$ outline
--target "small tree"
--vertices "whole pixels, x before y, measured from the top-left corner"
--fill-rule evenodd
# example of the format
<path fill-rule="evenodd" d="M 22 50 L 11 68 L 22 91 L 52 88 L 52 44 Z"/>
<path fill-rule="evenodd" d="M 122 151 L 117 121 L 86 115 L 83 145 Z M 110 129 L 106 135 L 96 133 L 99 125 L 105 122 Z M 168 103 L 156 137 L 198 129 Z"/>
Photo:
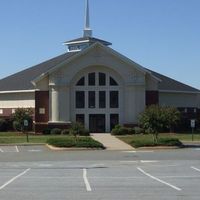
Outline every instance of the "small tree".
<path fill-rule="evenodd" d="M 12 115 L 13 121 L 13 123 L 17 123 L 18 124 L 18 128 L 23 132 L 25 129 L 24 124 L 24 120 L 29 120 L 27 121 L 31 122 L 33 113 L 33 110 L 30 108 L 18 108 L 14 111 L 16 112 Z"/>
<path fill-rule="evenodd" d="M 180 121 L 181 115 L 180 111 L 176 110 L 178 109 L 174 107 L 165 107 L 166 117 L 166 128 L 168 128 L 171 133 L 173 131 L 173 127 Z"/>
<path fill-rule="evenodd" d="M 70 130 L 70 134 L 74 136 L 77 141 L 77 136 L 80 135 L 81 135 L 81 134 L 85 129 L 83 124 L 78 122 L 74 123 L 72 123 Z"/>
<path fill-rule="evenodd" d="M 26 120 L 30 123 L 32 119 L 33 111 L 31 108 L 17 108 L 15 111 L 14 115 L 13 113 L 13 126 L 17 126 L 13 128 L 17 128 L 16 127 L 21 131 L 24 132 L 27 132 L 26 133 L 27 142 L 29 142 L 28 130 L 26 131 L 25 131 L 24 120 Z"/>
<path fill-rule="evenodd" d="M 141 127 L 145 130 L 145 132 L 153 135 L 154 142 L 157 143 L 158 141 L 158 137 L 159 133 L 166 129 L 171 129 L 180 119 L 180 113 L 176 108 L 170 107 L 161 107 L 157 105 L 153 105 L 148 107 L 147 107 L 144 112 L 140 115 L 139 119 L 139 123 Z"/>
<path fill-rule="evenodd" d="M 157 142 L 158 140 L 158 135 L 160 131 L 163 127 L 162 118 L 163 118 L 160 111 L 160 107 L 156 105 L 152 105 L 152 106 L 147 107 L 145 111 L 141 114 L 139 118 L 139 122 L 140 126 L 144 129 L 146 133 L 154 135 L 153 136 L 154 142 Z"/>

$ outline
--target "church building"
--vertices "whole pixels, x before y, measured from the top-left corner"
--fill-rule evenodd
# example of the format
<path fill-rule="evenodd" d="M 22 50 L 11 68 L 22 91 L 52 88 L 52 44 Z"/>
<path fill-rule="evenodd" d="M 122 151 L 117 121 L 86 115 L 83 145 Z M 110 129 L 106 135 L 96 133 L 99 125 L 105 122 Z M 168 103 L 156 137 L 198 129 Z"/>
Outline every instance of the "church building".
<path fill-rule="evenodd" d="M 0 80 L 0 118 L 7 118 L 14 113 L 16 108 L 22 107 L 27 108 L 32 108 L 34 111 L 34 127 L 36 132 L 40 132 L 47 127 L 57 127 L 64 128 L 74 121 L 82 122 L 90 132 L 110 132 L 113 127 L 117 124 L 132 126 L 137 125 L 139 114 L 144 111 L 146 106 L 153 104 L 157 104 L 163 106 L 172 106 L 176 107 L 185 115 L 189 118 L 198 118 L 200 115 L 200 92 L 199 90 L 148 69 L 138 64 L 111 48 L 112 43 L 93 37 L 90 27 L 89 18 L 89 2 L 87 0 L 85 25 L 83 37 L 65 42 L 68 52 L 37 65 L 7 77 Z"/>

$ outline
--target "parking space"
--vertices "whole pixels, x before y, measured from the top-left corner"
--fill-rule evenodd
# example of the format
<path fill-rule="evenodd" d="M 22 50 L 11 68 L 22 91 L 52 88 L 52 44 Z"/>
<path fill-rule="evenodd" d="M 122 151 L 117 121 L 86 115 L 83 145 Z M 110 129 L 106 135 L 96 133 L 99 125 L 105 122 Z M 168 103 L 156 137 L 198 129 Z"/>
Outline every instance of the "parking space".
<path fill-rule="evenodd" d="M 43 146 L 22 146 L 12 145 L 8 146 L 4 145 L 5 146 L 0 146 L 0 154 L 3 153 L 12 153 L 27 152 L 40 152 L 45 150 L 47 149 Z"/>
<path fill-rule="evenodd" d="M 171 167 L 167 166 L 165 162 L 159 164 L 158 166 L 147 163 L 135 163 L 124 165 L 119 162 L 114 164 L 110 162 L 105 163 L 104 167 L 85 162 L 85 168 L 79 167 L 74 168 L 66 162 L 66 168 L 58 167 L 55 162 L 48 166 L 50 167 L 45 167 L 45 164 L 41 169 L 41 163 L 35 163 L 34 168 L 25 168 L 25 164 L 22 163 L 15 167 L 8 169 L 4 168 L 0 168 L 0 199 L 13 199 L 17 200 L 26 198 L 31 199 L 51 199 L 49 200 L 58 199 L 62 200 L 67 199 L 123 199 L 121 198 L 130 199 L 160 199 L 160 197 L 165 196 L 165 199 L 199 199 L 200 172 L 196 170 L 199 166 L 180 166 L 171 165 Z"/>
<path fill-rule="evenodd" d="M 19 151 L 16 155 L 13 148 L 13 152 L 7 147 L 3 150 L 8 150 L 8 154 L 0 154 L 1 155 L 12 155 L 19 158 L 25 155 L 33 160 L 29 161 L 8 161 L 0 162 L 0 199 L 7 200 L 12 200 L 31 199 L 52 200 L 56 199 L 63 200 L 70 199 L 74 200 L 79 199 L 86 200 L 90 199 L 105 200 L 123 199 L 158 200 L 162 199 L 169 200 L 195 200 L 199 199 L 200 193 L 199 187 L 200 183 L 200 162 L 198 159 L 172 160 L 159 159 L 158 157 L 168 153 L 166 151 L 162 152 L 153 152 L 135 152 L 136 156 L 126 157 L 131 153 L 117 152 L 111 152 L 109 156 L 113 159 L 103 160 L 97 160 L 97 156 L 108 153 L 106 151 L 64 152 L 58 152 L 48 151 L 45 147 L 37 146 L 35 147 L 18 147 Z M 44 155 L 52 154 L 58 160 L 47 160 Z M 44 160 L 35 160 L 39 157 L 33 157 L 39 153 L 36 150 L 40 150 L 40 154 Z M 185 151 L 174 152 L 182 158 Z M 190 156 L 196 151 L 191 148 Z M 143 159 L 148 156 L 148 160 Z M 194 158 L 198 155 L 195 153 Z M 169 155 L 172 155 L 170 150 Z"/>

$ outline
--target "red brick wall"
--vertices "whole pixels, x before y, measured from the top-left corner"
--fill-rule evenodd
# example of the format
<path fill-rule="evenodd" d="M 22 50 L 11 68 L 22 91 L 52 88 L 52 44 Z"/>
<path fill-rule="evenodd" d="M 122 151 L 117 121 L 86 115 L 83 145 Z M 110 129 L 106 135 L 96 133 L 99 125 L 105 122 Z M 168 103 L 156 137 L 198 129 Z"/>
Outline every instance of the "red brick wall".
<path fill-rule="evenodd" d="M 155 104 L 159 104 L 159 92 L 157 91 L 146 91 L 146 106 L 149 106 Z"/>
<path fill-rule="evenodd" d="M 38 122 L 48 122 L 49 120 L 49 91 L 36 91 L 35 94 L 35 120 L 36 124 Z M 45 110 L 45 114 L 40 114 L 39 112 L 40 108 L 44 108 Z"/>

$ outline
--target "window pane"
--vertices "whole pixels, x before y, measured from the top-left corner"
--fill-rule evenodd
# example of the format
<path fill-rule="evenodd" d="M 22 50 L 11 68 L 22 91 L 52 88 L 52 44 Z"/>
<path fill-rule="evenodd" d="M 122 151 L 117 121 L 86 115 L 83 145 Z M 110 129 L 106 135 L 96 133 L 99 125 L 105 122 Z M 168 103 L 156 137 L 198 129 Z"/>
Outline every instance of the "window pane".
<path fill-rule="evenodd" d="M 88 85 L 93 86 L 95 85 L 95 73 L 89 73 L 88 76 Z"/>
<path fill-rule="evenodd" d="M 118 98 L 119 94 L 118 96 L 118 91 L 110 91 L 110 108 L 118 108 L 119 107 L 118 102 L 119 102 Z"/>
<path fill-rule="evenodd" d="M 105 108 L 106 106 L 106 92 L 104 91 L 99 91 L 99 108 Z"/>
<path fill-rule="evenodd" d="M 76 108 L 84 108 L 85 106 L 85 95 L 84 91 L 77 91 L 76 94 Z"/>
<path fill-rule="evenodd" d="M 84 123 L 84 114 L 77 114 L 76 117 L 76 122 L 78 122 L 84 125 L 85 121 Z"/>
<path fill-rule="evenodd" d="M 95 108 L 95 91 L 89 91 L 88 97 L 89 99 L 88 103 L 89 103 L 88 107 L 91 108 Z"/>
<path fill-rule="evenodd" d="M 83 77 L 77 82 L 77 86 L 84 86 L 85 84 L 85 78 Z"/>
<path fill-rule="evenodd" d="M 99 85 L 102 86 L 106 85 L 106 77 L 105 73 L 99 73 Z"/>
<path fill-rule="evenodd" d="M 115 126 L 119 124 L 119 115 L 117 114 L 111 114 L 110 117 L 110 129 L 112 130 Z"/>
<path fill-rule="evenodd" d="M 110 84 L 111 86 L 115 86 L 118 85 L 116 81 L 111 77 L 110 78 Z"/>

